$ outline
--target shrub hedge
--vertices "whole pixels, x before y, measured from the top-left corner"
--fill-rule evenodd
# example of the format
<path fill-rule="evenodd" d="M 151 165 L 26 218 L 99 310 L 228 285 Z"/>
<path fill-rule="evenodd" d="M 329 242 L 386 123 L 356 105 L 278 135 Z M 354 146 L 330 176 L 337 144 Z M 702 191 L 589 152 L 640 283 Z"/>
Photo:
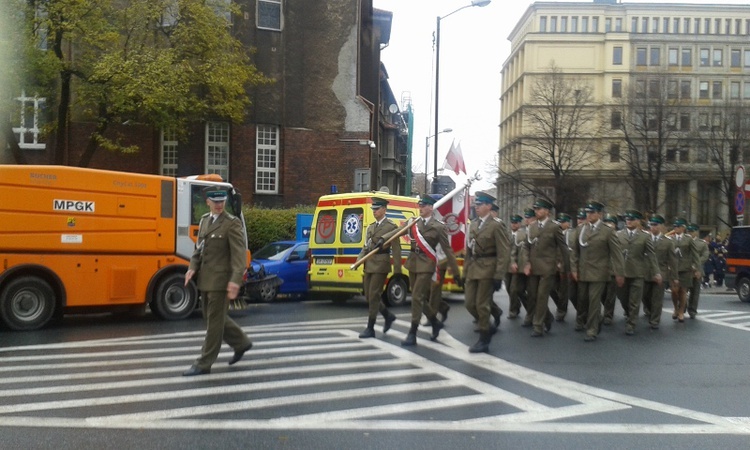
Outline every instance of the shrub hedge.
<path fill-rule="evenodd" d="M 296 222 L 298 213 L 303 213 L 312 214 L 314 211 L 314 206 L 299 206 L 288 209 L 272 209 L 260 207 L 252 207 L 245 205 L 243 208 L 243 213 L 246 223 L 248 235 L 248 247 L 253 253 L 269 243 L 280 240 L 294 240 L 296 237 Z"/>

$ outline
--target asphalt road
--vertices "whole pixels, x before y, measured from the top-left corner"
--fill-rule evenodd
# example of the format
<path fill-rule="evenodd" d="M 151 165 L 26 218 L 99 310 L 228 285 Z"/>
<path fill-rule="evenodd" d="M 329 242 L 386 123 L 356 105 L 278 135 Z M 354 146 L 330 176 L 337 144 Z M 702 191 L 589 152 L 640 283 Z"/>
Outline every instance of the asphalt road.
<path fill-rule="evenodd" d="M 745 350 L 750 334 L 750 304 L 742 304 L 735 296 L 716 289 L 703 294 L 698 318 L 677 324 L 666 311 L 659 331 L 649 331 L 645 317 L 632 337 L 625 335 L 622 311 L 617 309 L 615 324 L 604 328 L 597 342 L 587 343 L 574 329 L 571 315 L 542 338 L 533 338 L 519 320 L 504 320 L 488 354 L 472 355 L 466 349 L 478 338 L 460 297 L 452 298 L 448 322 L 436 343 L 427 339 L 429 328 L 421 328 L 417 347 L 409 350 L 399 345 L 408 329 L 409 307 L 394 308 L 400 318 L 386 336 L 377 326 L 377 339 L 360 340 L 357 336 L 365 324 L 366 305 L 360 297 L 343 305 L 326 302 L 294 302 L 252 305 L 245 311 L 232 313 L 256 343 L 240 364 L 226 366 L 232 350 L 225 348 L 210 375 L 191 378 L 180 377 L 199 352 L 204 332 L 200 314 L 181 322 L 162 322 L 151 316 L 70 316 L 51 328 L 25 333 L 0 332 L 0 448 L 293 448 L 316 449 L 361 448 L 573 448 L 746 449 L 750 430 L 750 354 Z M 507 295 L 498 292 L 495 300 L 507 311 Z"/>

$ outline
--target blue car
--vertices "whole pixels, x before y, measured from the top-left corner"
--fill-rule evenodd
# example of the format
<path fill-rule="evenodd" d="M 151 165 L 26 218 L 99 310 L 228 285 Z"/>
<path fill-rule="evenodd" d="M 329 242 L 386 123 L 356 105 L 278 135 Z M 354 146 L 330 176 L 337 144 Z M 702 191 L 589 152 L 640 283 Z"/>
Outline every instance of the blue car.
<path fill-rule="evenodd" d="M 252 267 L 255 272 L 259 272 L 262 265 L 267 275 L 276 275 L 283 280 L 280 286 L 270 286 L 262 291 L 260 296 L 262 301 L 272 301 L 277 298 L 288 297 L 305 297 L 308 289 L 307 282 L 308 260 L 308 241 L 278 241 L 269 244 L 252 254 Z"/>

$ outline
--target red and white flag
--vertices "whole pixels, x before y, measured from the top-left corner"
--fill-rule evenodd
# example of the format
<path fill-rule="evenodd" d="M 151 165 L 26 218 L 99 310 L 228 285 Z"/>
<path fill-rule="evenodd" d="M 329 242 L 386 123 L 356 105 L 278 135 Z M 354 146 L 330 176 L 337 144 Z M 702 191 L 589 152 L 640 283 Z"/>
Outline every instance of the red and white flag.
<path fill-rule="evenodd" d="M 465 249 L 466 243 L 467 219 L 469 215 L 469 193 L 468 187 L 435 210 L 435 214 L 439 220 L 445 223 L 454 254 L 461 252 Z"/>
<path fill-rule="evenodd" d="M 457 146 L 454 141 L 453 141 L 446 157 L 445 161 L 443 165 L 443 169 L 450 169 L 454 171 L 456 175 L 459 175 L 461 171 L 465 174 L 467 174 L 462 152 L 460 146 L 460 142 Z"/>

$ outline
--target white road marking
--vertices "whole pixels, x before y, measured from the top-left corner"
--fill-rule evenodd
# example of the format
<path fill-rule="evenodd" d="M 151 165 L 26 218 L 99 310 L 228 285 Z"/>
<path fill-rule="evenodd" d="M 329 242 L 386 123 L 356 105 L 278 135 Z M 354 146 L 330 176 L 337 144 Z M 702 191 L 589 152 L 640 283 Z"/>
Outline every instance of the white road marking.
<path fill-rule="evenodd" d="M 190 379 L 178 376 L 188 356 L 173 356 L 181 352 L 195 356 L 204 332 L 177 333 L 150 337 L 125 338 L 0 349 L 4 365 L 0 370 L 10 376 L 0 378 L 0 396 L 12 403 L 0 406 L 0 427 L 31 427 L 222 430 L 324 430 L 345 429 L 550 432 L 559 433 L 698 434 L 750 434 L 750 417 L 722 417 L 599 389 L 524 368 L 488 354 L 468 354 L 467 347 L 444 331 L 437 343 L 421 338 L 418 345 L 466 365 L 473 366 L 568 401 L 564 406 L 550 407 L 447 367 L 393 343 L 379 339 L 360 340 L 352 329 L 361 327 L 361 320 L 333 320 L 247 327 L 251 336 L 260 338 L 250 357 L 228 370 Z M 264 420 L 212 419 L 211 415 L 246 417 L 248 411 L 305 404 L 326 406 L 337 400 L 365 399 L 405 393 L 403 402 L 363 407 L 361 403 L 342 409 L 335 408 L 290 415 L 286 408 L 283 416 Z M 644 408 L 693 422 L 688 424 L 613 424 L 581 421 L 582 417 L 632 408 Z M 505 414 L 466 418 L 458 414 L 453 420 L 391 420 L 389 415 L 414 413 L 427 418 L 427 411 L 441 411 L 441 417 L 455 409 L 483 405 L 501 404 L 514 409 Z M 65 413 L 66 409 L 108 410 L 100 406 L 126 404 L 143 412 L 76 418 Z M 170 403 L 193 398 L 210 400 L 216 395 L 262 392 L 261 398 L 187 406 Z M 389 380 L 386 384 L 360 387 L 345 384 Z M 286 380 L 252 381 L 256 377 L 267 378 L 287 374 Z M 416 393 L 440 392 L 441 398 L 415 397 Z M 11 385 L 51 383 L 47 386 L 15 388 Z M 68 370 L 71 374 L 43 374 L 43 370 Z M 406 334 L 393 328 L 388 335 L 400 339 Z M 57 410 L 66 417 L 46 417 Z M 701 312 L 703 320 L 710 321 L 709 312 Z M 85 383 L 88 378 L 97 378 L 97 382 Z M 451 395 L 442 395 L 446 389 L 452 389 Z M 94 369 L 81 374 L 80 368 Z"/>
<path fill-rule="evenodd" d="M 750 330 L 750 312 L 739 311 L 699 310 L 699 314 L 695 317 L 702 321 L 739 330 L 748 331 Z"/>

